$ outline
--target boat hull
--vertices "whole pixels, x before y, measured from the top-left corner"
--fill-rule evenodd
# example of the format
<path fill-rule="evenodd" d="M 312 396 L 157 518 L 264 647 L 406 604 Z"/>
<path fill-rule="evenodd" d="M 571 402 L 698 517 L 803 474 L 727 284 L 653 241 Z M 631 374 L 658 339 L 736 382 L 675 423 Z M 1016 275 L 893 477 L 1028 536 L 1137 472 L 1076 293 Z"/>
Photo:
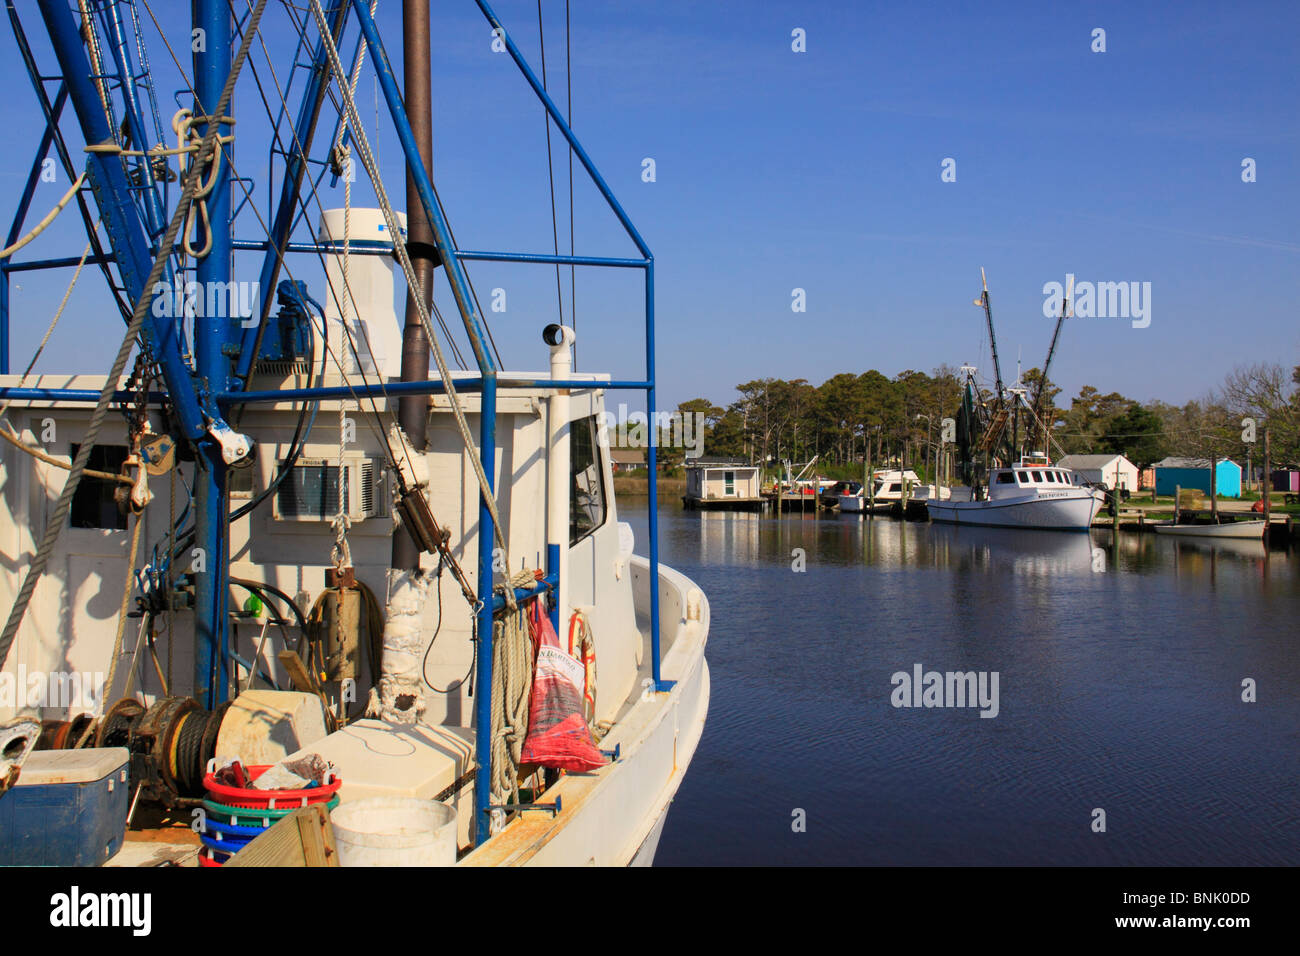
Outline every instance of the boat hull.
<path fill-rule="evenodd" d="M 1194 525 L 1155 525 L 1154 529 L 1156 533 L 1178 536 L 1236 540 L 1249 539 L 1261 539 L 1264 535 L 1266 524 L 1262 519 L 1257 521 L 1231 522 L 1220 524 Z"/>
<path fill-rule="evenodd" d="M 1063 494 L 1054 496 L 1021 497 L 1001 500 L 961 501 L 928 501 L 931 521 L 950 524 L 1033 529 L 1087 531 L 1100 507 L 1100 500 L 1089 494 Z"/>
<path fill-rule="evenodd" d="M 523 814 L 460 862 L 461 866 L 574 865 L 623 866 L 652 864 L 670 806 L 702 736 L 710 698 L 710 672 L 704 654 L 709 624 L 709 602 L 688 578 L 660 564 L 659 584 L 662 626 L 678 628 L 662 663 L 662 677 L 673 683 L 670 689 L 656 693 L 646 690 L 601 742 L 602 749 L 619 748 L 620 758 L 590 774 L 568 774 L 547 791 L 547 799 L 561 799 L 563 810 L 554 817 L 544 813 Z M 638 610 L 648 606 L 648 562 L 635 555 L 629 562 Z"/>

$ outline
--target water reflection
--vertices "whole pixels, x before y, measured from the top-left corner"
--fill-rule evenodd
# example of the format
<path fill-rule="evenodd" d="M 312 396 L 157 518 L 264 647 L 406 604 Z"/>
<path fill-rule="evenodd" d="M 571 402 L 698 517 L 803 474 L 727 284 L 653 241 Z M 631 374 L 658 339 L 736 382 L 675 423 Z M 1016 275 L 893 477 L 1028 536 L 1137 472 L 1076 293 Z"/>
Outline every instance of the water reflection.
<path fill-rule="evenodd" d="M 1293 863 L 1300 853 L 1296 742 L 1300 737 L 1300 655 L 1295 654 L 1295 622 L 1300 613 L 1300 559 L 1254 542 L 1199 540 L 1123 532 L 1061 533 L 961 527 L 850 517 L 685 512 L 667 505 L 660 513 L 661 559 L 695 579 L 711 599 L 712 704 L 701 746 L 673 804 L 658 855 L 661 863 L 764 863 L 1228 865 Z M 891 674 L 918 664 L 939 670 L 1000 672 L 1002 701 L 996 720 L 951 710 L 896 710 L 889 702 Z M 1091 832 L 1089 811 L 1103 805 L 1117 826 L 1104 840 Z M 631 502 L 620 509 L 644 542 L 645 511 Z M 788 826 L 792 807 L 807 809 L 810 828 L 795 837 Z M 1259 682 L 1259 704 L 1241 701 L 1243 678 Z"/>

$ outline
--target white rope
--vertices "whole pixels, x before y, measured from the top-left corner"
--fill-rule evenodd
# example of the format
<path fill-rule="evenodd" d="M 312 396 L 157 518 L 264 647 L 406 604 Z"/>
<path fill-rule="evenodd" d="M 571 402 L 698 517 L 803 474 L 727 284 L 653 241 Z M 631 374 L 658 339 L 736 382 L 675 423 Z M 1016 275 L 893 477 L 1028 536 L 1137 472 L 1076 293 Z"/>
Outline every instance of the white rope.
<path fill-rule="evenodd" d="M 211 251 L 213 239 L 207 202 L 207 198 L 214 190 L 220 174 L 222 155 L 224 151 L 219 147 L 233 141 L 233 135 L 223 136 L 218 135 L 218 148 L 213 152 L 206 178 L 201 181 L 194 194 L 187 212 L 182 237 L 182 246 L 185 253 L 196 259 L 205 258 Z M 194 118 L 191 110 L 183 108 L 174 113 L 171 125 L 179 140 L 176 149 L 155 151 L 147 155 L 177 155 L 180 174 L 183 178 L 187 171 L 189 155 L 198 149 L 202 139 L 193 128 Z M 201 249 L 195 250 L 191 244 L 196 220 L 200 223 L 204 241 Z M 221 117 L 209 121 L 233 125 L 234 121 L 232 117 Z"/>
<path fill-rule="evenodd" d="M 27 379 L 51 337 L 64 311 L 89 255 L 92 250 L 92 245 L 88 243 L 83 253 L 59 305 L 38 347 L 20 379 L 19 387 L 23 387 Z M 6 413 L 12 402 L 8 399 L 0 407 L 0 417 Z M 96 223 L 96 231 L 100 224 Z"/>
<path fill-rule="evenodd" d="M 83 171 L 54 208 L 28 233 L 13 244 L 0 251 L 0 259 L 8 258 L 39 236 L 59 215 L 81 187 L 86 177 Z"/>
<path fill-rule="evenodd" d="M 494 624 L 493 665 L 493 685 L 491 689 L 492 735 L 491 799 L 494 804 L 505 805 L 510 797 L 518 800 L 518 772 L 528 727 L 533 671 L 533 645 L 528 632 L 527 611 L 516 607 Z M 511 577 L 507 588 L 524 587 L 537 583 L 533 570 L 522 570 Z"/>
<path fill-rule="evenodd" d="M 401 232 L 356 108 L 355 98 L 347 87 L 340 83 L 343 101 L 352 124 L 354 141 L 373 186 L 399 261 L 408 285 L 418 289 L 419 284 L 404 244 L 400 239 Z M 413 299 L 443 383 L 448 401 L 465 447 L 472 451 L 476 447 L 467 423 L 438 339 L 435 335 L 424 299 L 417 295 Z M 469 458 L 476 475 L 483 499 L 493 520 L 495 538 L 502 551 L 505 567 L 510 567 L 508 548 L 495 498 L 482 463 L 477 455 L 471 454 Z M 319 0 L 311 0 L 311 8 L 335 78 L 345 76 L 339 55 Z M 505 594 L 507 606 L 513 611 L 517 604 L 512 588 L 507 588 Z"/>

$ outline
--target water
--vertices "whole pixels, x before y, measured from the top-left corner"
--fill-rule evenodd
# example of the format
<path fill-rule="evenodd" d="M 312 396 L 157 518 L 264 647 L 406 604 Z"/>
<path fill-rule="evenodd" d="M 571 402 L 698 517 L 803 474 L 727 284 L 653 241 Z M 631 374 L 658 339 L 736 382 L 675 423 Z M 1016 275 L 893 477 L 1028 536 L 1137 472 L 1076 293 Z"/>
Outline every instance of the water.
<path fill-rule="evenodd" d="M 1150 535 L 1077 534 L 964 528 L 842 516 L 812 517 L 686 512 L 666 504 L 660 512 L 661 559 L 696 580 L 711 601 L 711 705 L 703 738 L 670 812 L 657 857 L 658 864 L 1129 865 L 1294 864 L 1300 860 L 1300 671 L 1296 622 L 1300 606 L 1300 560 L 1251 542 L 1210 545 Z M 999 672 L 999 713 L 981 719 L 978 709 L 894 708 L 891 675 L 919 664 L 928 670 Z M 635 498 L 619 505 L 645 551 L 647 507 Z M 1257 703 L 1242 702 L 1244 678 L 1257 682 Z M 806 572 L 792 571 L 795 548 L 806 554 Z M 1104 810 L 1106 833 L 1092 832 L 1097 808 Z M 806 832 L 792 829 L 799 809 L 806 815 Z"/>

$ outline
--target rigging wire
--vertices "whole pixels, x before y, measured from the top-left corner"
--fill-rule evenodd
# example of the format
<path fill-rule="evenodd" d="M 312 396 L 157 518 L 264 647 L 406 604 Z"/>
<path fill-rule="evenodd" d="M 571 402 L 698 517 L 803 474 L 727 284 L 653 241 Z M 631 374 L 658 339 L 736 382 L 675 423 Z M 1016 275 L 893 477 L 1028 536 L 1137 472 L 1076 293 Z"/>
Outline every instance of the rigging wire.
<path fill-rule="evenodd" d="M 468 365 L 440 311 L 434 308 L 434 313 L 457 363 L 462 370 L 467 369 Z M 345 138 L 350 138 L 347 128 L 348 124 L 346 113 L 335 94 L 332 85 L 327 85 L 327 92 L 332 102 L 341 115 L 338 134 L 336 138 L 336 149 L 341 146 Z M 358 37 L 358 49 L 354 59 L 353 79 L 351 83 L 351 88 L 354 98 L 359 77 L 361 64 L 364 60 L 366 47 L 363 37 Z M 263 43 L 263 51 L 270 69 L 277 93 L 287 111 L 286 95 L 287 90 L 281 90 L 277 74 Z M 324 211 L 322 202 L 319 196 L 318 183 L 313 183 L 309 190 L 311 200 L 315 203 L 322 215 Z M 291 14 L 291 18 L 299 31 L 305 34 L 306 30 L 306 21 L 299 21 Z M 297 140 L 296 129 L 293 135 L 299 152 L 305 154 Z M 254 70 L 254 78 L 261 92 L 261 84 L 256 70 Z M 371 10 L 372 16 L 376 6 L 376 2 L 372 2 Z M 308 205 L 304 199 L 303 204 L 304 213 Z M 376 129 L 378 129 L 378 114 L 376 114 Z M 293 10 L 299 9 L 288 4 Z M 476 306 L 481 312 L 481 306 Z M 267 98 L 263 95 L 264 103 Z"/>
<path fill-rule="evenodd" d="M 440 344 L 433 330 L 428 312 L 421 297 L 417 296 L 414 301 L 445 387 L 445 392 L 478 482 L 485 506 L 493 520 L 493 532 L 505 559 L 505 566 L 509 568 L 509 551 L 493 489 L 478 455 L 472 453 L 476 446 L 473 440 Z M 373 185 L 390 232 L 398 234 L 396 220 L 367 138 L 356 114 L 356 104 L 349 91 L 343 90 L 343 97 L 356 131 L 356 144 Z M 329 33 L 320 0 L 311 0 L 311 8 L 336 77 L 343 75 L 337 47 Z M 397 242 L 395 249 L 409 284 L 416 286 L 414 270 L 404 245 Z M 506 603 L 512 611 L 517 607 L 513 589 L 508 586 L 505 590 Z"/>
<path fill-rule="evenodd" d="M 570 9 L 569 0 L 565 0 L 566 103 L 566 123 L 572 131 L 572 91 Z M 574 152 L 572 144 L 568 142 L 568 188 L 569 210 L 569 254 L 571 258 L 575 255 L 574 213 L 574 185 L 573 166 Z M 570 322 L 575 335 L 575 341 L 572 347 L 573 357 L 572 371 L 577 371 L 576 312 L 576 265 L 570 262 Z"/>
<path fill-rule="evenodd" d="M 226 161 L 231 166 L 232 180 L 238 182 L 247 202 L 263 231 L 267 236 L 269 241 L 271 235 L 269 227 L 252 200 L 251 194 L 247 185 L 239 175 L 233 160 L 233 156 L 224 152 L 224 145 L 219 142 L 219 146 L 223 151 Z M 154 24 L 177 69 L 188 88 L 189 92 L 194 93 L 193 86 L 189 83 L 189 79 L 175 52 L 162 30 L 160 25 L 147 0 L 141 0 Z M 333 358 L 345 385 L 352 392 L 354 400 L 362 403 L 362 398 L 354 389 L 340 358 L 329 348 L 327 340 L 326 345 L 327 357 Z M 386 450 L 387 457 L 390 463 L 395 466 L 398 460 L 384 431 L 375 427 L 374 423 L 367 418 L 368 424 Z M 292 270 L 283 254 L 276 250 L 278 258 L 282 268 L 291 281 L 296 281 Z M 342 309 L 337 291 L 329 277 L 326 269 L 326 279 L 337 308 L 342 312 Z M 370 401 L 375 419 L 382 418 L 375 397 L 371 394 Z M 359 354 L 355 341 L 352 337 L 351 332 L 345 328 L 344 331 L 354 352 Z M 398 429 L 399 438 L 402 442 L 403 455 L 409 463 L 410 457 L 405 448 L 405 441 Z M 387 402 L 388 401 L 385 386 L 382 380 L 377 383 Z M 323 254 L 317 249 L 317 256 L 324 270 L 325 259 Z M 369 386 L 369 382 L 362 368 L 360 374 L 364 385 Z M 269 54 L 266 50 L 264 41 L 262 41 L 263 51 L 269 60 Z M 241 510 L 235 513 L 240 517 L 248 512 Z M 256 80 L 255 65 L 250 62 L 250 67 L 253 71 Z M 347 289 L 347 294 L 352 295 L 351 290 Z M 300 151 L 302 145 L 298 143 Z"/>
<path fill-rule="evenodd" d="M 551 122 L 550 115 L 543 103 L 543 114 L 545 125 L 547 152 L 548 182 L 549 182 L 554 254 L 558 257 L 558 232 L 551 138 Z M 539 39 L 541 51 L 541 76 L 544 93 L 548 91 L 545 46 L 542 11 L 542 0 L 537 0 Z M 564 307 L 561 289 L 561 270 L 558 262 L 555 269 L 559 324 L 564 325 Z"/>
<path fill-rule="evenodd" d="M 71 503 L 129 357 L 142 330 L 144 319 L 150 308 L 153 288 L 160 280 L 185 214 L 185 206 L 199 185 L 201 164 L 197 162 L 185 180 L 180 199 L 141 292 L 130 323 L 91 417 L 68 478 L 48 522 L 44 536 L 30 564 L 0 637 L 0 667 L 4 663 L 38 582 L 45 570 L 70 509 Z M 234 59 L 213 115 L 217 117 L 226 115 L 238 76 L 247 57 L 252 35 L 246 34 Z M 208 156 L 217 145 L 220 122 L 212 122 L 205 133 L 200 156 Z M 250 30 L 255 34 L 268 0 L 256 0 L 256 6 L 250 17 Z"/>

